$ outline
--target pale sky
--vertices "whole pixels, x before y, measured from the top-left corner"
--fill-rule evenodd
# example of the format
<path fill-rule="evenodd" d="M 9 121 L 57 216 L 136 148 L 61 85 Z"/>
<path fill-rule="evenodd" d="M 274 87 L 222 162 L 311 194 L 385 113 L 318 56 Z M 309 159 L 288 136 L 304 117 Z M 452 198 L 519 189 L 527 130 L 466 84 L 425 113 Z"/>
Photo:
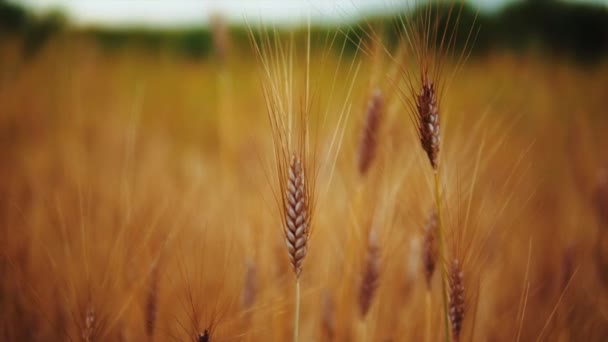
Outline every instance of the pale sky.
<path fill-rule="evenodd" d="M 205 23 L 212 14 L 220 14 L 232 21 L 241 21 L 245 19 L 252 22 L 264 20 L 282 23 L 297 23 L 306 20 L 309 14 L 313 20 L 335 20 L 348 19 L 371 13 L 390 13 L 402 4 L 404 0 L 16 0 L 12 1 L 23 4 L 38 11 L 43 11 L 53 8 L 62 9 L 71 19 L 79 24 L 98 24 L 111 26 L 132 25 L 160 26 L 171 27 Z M 469 0 L 484 10 L 496 9 L 508 2 L 518 0 Z M 571 2 L 591 2 L 608 4 L 608 0 L 571 0 Z M 420 2 L 420 0 L 405 0 L 408 3 Z"/>

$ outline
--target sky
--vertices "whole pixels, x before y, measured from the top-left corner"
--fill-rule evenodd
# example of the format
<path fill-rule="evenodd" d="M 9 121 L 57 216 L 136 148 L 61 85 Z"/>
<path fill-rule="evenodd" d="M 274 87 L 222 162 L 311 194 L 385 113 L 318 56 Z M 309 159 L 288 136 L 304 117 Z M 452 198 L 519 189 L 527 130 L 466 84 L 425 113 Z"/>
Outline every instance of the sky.
<path fill-rule="evenodd" d="M 211 16 L 219 14 L 234 22 L 246 20 L 253 22 L 260 20 L 286 24 L 290 24 L 307 21 L 309 13 L 312 20 L 341 20 L 353 18 L 361 15 L 389 13 L 402 4 L 405 0 L 19 0 L 14 2 L 23 4 L 37 11 L 43 12 L 52 9 L 60 9 L 67 14 L 70 19 L 79 24 L 86 25 L 125 26 L 134 25 L 175 27 L 207 23 Z M 516 0 L 468 0 L 482 9 L 491 11 Z M 571 2 L 591 2 L 608 4 L 608 0 L 571 0 Z M 412 3 L 419 0 L 408 0 Z"/>

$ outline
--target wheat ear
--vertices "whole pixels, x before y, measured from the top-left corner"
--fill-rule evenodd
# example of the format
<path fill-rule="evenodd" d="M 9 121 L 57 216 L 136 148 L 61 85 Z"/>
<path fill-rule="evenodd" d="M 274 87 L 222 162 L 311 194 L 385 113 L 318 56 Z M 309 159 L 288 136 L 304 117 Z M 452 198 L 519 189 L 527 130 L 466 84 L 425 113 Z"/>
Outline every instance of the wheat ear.
<path fill-rule="evenodd" d="M 465 312 L 465 304 L 464 279 L 462 269 L 458 259 L 454 259 L 449 270 L 449 315 L 450 319 L 452 336 L 454 341 L 458 342 L 460 339 Z"/>
<path fill-rule="evenodd" d="M 442 220 L 441 203 L 441 197 L 439 175 L 439 165 L 440 135 L 439 110 L 435 86 L 428 76 L 428 71 L 423 69 L 421 80 L 421 91 L 416 97 L 416 114 L 415 119 L 422 148 L 426 153 L 433 170 L 434 177 L 435 195 L 438 225 L 439 253 L 439 260 L 444 260 L 445 255 L 445 250 L 444 229 Z M 445 272 L 441 272 L 443 305 L 444 311 L 444 320 L 446 331 L 446 340 L 450 341 L 447 302 Z"/>
<path fill-rule="evenodd" d="M 286 244 L 291 264 L 297 279 L 298 279 L 302 271 L 303 262 L 307 252 L 307 247 L 309 218 L 307 192 L 305 186 L 305 176 L 301 161 L 297 155 L 293 154 L 290 163 L 287 182 L 285 202 L 285 228 Z"/>
<path fill-rule="evenodd" d="M 383 105 L 383 99 L 381 90 L 376 87 L 368 103 L 366 110 L 366 116 L 359 145 L 358 162 L 358 170 L 360 175 L 365 176 L 367 173 L 376 155 L 379 128 L 382 117 Z"/>
<path fill-rule="evenodd" d="M 96 320 L 96 314 L 93 305 L 89 303 L 87 306 L 84 317 L 84 325 L 81 332 L 82 342 L 91 342 L 95 340 Z"/>
<path fill-rule="evenodd" d="M 205 329 L 203 332 L 198 334 L 195 341 L 198 342 L 207 342 L 211 341 L 210 336 L 209 330 Z"/>
<path fill-rule="evenodd" d="M 439 241 L 439 260 L 442 261 L 444 260 L 446 254 L 445 249 L 444 230 L 441 213 L 441 198 L 439 177 L 438 170 L 435 170 L 434 174 L 435 186 L 435 196 L 436 202 L 438 223 Z M 445 274 L 446 272 L 442 270 L 441 275 L 442 290 L 442 294 L 444 317 L 444 322 L 446 330 L 446 341 L 450 342 L 449 325 L 449 318 L 447 298 L 446 289 L 446 278 Z"/>
<path fill-rule="evenodd" d="M 436 171 L 438 167 L 440 144 L 439 119 L 439 113 L 437 101 L 437 96 L 434 83 L 430 81 L 428 75 L 424 72 L 422 80 L 422 88 L 416 99 L 416 107 L 418 114 L 418 127 L 420 140 L 423 148 L 426 153 L 432 167 Z"/>
<path fill-rule="evenodd" d="M 251 309 L 254 303 L 256 298 L 258 285 L 257 282 L 257 271 L 255 263 L 251 261 L 246 263 L 246 268 L 244 282 L 241 299 L 242 299 L 242 305 L 245 310 Z"/>
<path fill-rule="evenodd" d="M 147 291 L 146 297 L 145 316 L 145 320 L 146 334 L 150 342 L 154 339 L 154 334 L 156 323 L 157 316 L 158 312 L 158 297 L 159 269 L 158 262 L 155 262 L 152 266 L 150 277 L 150 282 Z"/>
<path fill-rule="evenodd" d="M 425 226 L 423 237 L 422 257 L 423 269 L 428 291 L 430 291 L 432 278 L 436 267 L 438 252 L 437 241 L 438 219 L 436 210 L 433 210 Z"/>
<path fill-rule="evenodd" d="M 380 274 L 380 247 L 374 230 L 372 229 L 369 234 L 367 248 L 363 277 L 361 283 L 359 291 L 359 307 L 362 318 L 365 318 L 368 313 L 375 295 L 378 286 L 378 282 Z"/>

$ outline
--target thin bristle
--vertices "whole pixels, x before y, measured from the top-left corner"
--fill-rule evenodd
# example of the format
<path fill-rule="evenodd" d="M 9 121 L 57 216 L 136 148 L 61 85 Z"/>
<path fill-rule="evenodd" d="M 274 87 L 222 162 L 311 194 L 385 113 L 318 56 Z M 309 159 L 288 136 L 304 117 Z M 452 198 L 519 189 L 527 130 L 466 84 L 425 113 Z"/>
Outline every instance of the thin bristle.
<path fill-rule="evenodd" d="M 294 153 L 291 158 L 288 175 L 285 198 L 285 230 L 286 242 L 288 253 L 292 267 L 297 279 L 302 271 L 303 262 L 307 252 L 307 244 L 309 228 L 309 220 L 307 192 L 305 186 L 305 179 L 304 170 L 302 166 L 301 159 Z"/>
<path fill-rule="evenodd" d="M 368 103 L 366 110 L 366 117 L 362 132 L 361 139 L 359 146 L 358 163 L 358 167 L 359 173 L 363 176 L 367 173 L 376 155 L 378 132 L 382 115 L 383 107 L 383 99 L 381 90 L 376 87 Z"/>
<path fill-rule="evenodd" d="M 359 292 L 359 305 L 361 317 L 365 318 L 371 306 L 378 286 L 378 282 L 380 274 L 380 247 L 374 230 L 371 230 L 369 235 L 367 249 L 367 253 L 365 261 L 363 278 L 362 279 Z"/>
<path fill-rule="evenodd" d="M 438 220 L 436 211 L 434 210 L 431 214 L 425 227 L 423 239 L 422 257 L 423 269 L 428 290 L 431 288 L 432 277 L 434 273 L 438 256 L 437 232 L 438 228 Z"/>
<path fill-rule="evenodd" d="M 451 325 L 453 340 L 456 342 L 460 340 L 465 312 L 465 303 L 464 282 L 462 269 L 458 259 L 454 259 L 450 266 L 448 278 L 449 278 L 449 316 Z"/>
<path fill-rule="evenodd" d="M 416 97 L 417 120 L 420 140 L 423 148 L 427 155 L 433 169 L 436 170 L 438 166 L 438 161 L 440 146 L 439 117 L 439 112 L 434 82 L 430 81 L 426 72 L 422 78 L 422 88 L 420 92 Z"/>

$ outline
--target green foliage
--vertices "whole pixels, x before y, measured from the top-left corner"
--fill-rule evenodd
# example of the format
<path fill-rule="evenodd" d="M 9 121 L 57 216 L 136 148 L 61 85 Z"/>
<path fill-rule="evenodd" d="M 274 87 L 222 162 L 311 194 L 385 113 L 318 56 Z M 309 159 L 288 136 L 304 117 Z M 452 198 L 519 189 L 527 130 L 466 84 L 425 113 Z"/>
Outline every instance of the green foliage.
<path fill-rule="evenodd" d="M 27 26 L 28 22 L 28 15 L 25 9 L 21 8 L 21 7 L 6 1 L 0 1 L 0 34 L 3 32 L 18 32 L 22 30 Z"/>
<path fill-rule="evenodd" d="M 27 58 L 33 56 L 44 46 L 48 39 L 62 30 L 67 22 L 66 17 L 59 11 L 52 11 L 43 16 L 34 16 L 18 5 L 4 1 L 0 1 L 0 36 L 5 35 L 21 36 L 23 40 L 23 55 Z"/>
<path fill-rule="evenodd" d="M 499 43 L 507 47 L 524 48 L 531 46 L 537 46 L 554 54 L 564 54 L 583 59 L 592 59 L 599 58 L 608 53 L 608 8 L 597 5 L 567 3 L 558 1 L 529 1 L 521 3 L 516 3 L 505 8 L 491 19 L 496 25 L 493 29 L 493 34 Z"/>
<path fill-rule="evenodd" d="M 439 22 L 439 33 L 445 31 L 448 37 L 454 36 L 452 51 L 456 54 L 463 49 L 469 38 L 474 39 L 474 45 L 469 41 L 468 47 L 474 46 L 472 53 L 482 54 L 496 48 L 545 50 L 553 54 L 567 55 L 587 61 L 601 58 L 608 53 L 608 9 L 598 5 L 566 3 L 561 1 L 531 0 L 512 4 L 493 14 L 480 13 L 470 5 L 451 5 L 447 2 L 439 2 L 433 5 L 423 4 L 414 8 L 403 8 L 400 13 L 389 17 L 368 18 L 365 22 L 338 28 L 341 33 L 334 42 L 334 47 L 341 50 L 344 45 L 346 54 L 354 54 L 361 39 L 366 39 L 365 29 L 369 27 L 382 28 L 385 43 L 393 48 L 403 34 L 403 27 L 409 25 L 414 17 L 422 18 L 429 12 L 431 22 Z M 145 29 L 140 28 L 118 29 L 90 28 L 85 32 L 95 38 L 104 49 L 111 51 L 128 46 L 140 47 L 153 52 L 168 50 L 189 58 L 201 58 L 210 55 L 213 49 L 212 33 L 207 28 L 192 27 L 177 30 Z M 38 17 L 33 16 L 20 6 L 0 0 L 0 34 L 22 35 L 24 42 L 24 52 L 27 57 L 35 54 L 49 38 L 63 29 L 67 20 L 57 11 Z M 336 28 L 318 26 L 311 29 L 313 46 L 326 44 L 333 36 Z M 245 46 L 249 44 L 245 26 L 231 28 L 231 37 L 236 45 Z M 434 43 L 440 44 L 443 37 L 439 34 Z"/>

